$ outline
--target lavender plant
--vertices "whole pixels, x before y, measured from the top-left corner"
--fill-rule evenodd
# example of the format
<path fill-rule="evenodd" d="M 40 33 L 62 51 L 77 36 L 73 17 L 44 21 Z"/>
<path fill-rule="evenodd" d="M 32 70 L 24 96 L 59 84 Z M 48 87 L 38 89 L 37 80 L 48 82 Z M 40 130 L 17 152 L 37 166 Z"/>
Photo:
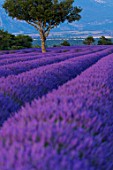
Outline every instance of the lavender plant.
<path fill-rule="evenodd" d="M 3 98 L 5 99 L 2 102 L 3 108 L 2 106 L 1 108 L 0 113 L 1 118 L 0 123 L 1 124 L 6 120 L 6 116 L 8 118 L 12 113 L 16 111 L 27 102 L 31 102 L 33 99 L 38 98 L 46 94 L 54 89 L 58 88 L 58 86 L 62 85 L 68 81 L 75 77 L 87 68 L 89 67 L 103 57 L 107 55 L 112 52 L 112 48 L 101 51 L 100 52 L 92 54 L 89 56 L 83 56 L 71 59 L 50 65 L 44 66 L 39 68 L 33 69 L 32 70 L 15 76 L 15 75 L 8 76 L 7 78 L 0 78 L 0 92 L 4 94 Z M 11 102 L 8 102 L 7 99 L 8 97 L 11 98 Z M 7 102 L 8 107 L 3 107 L 6 105 Z"/>
<path fill-rule="evenodd" d="M 52 56 L 51 58 L 49 53 L 49 56 L 45 56 L 43 53 L 44 56 L 43 57 L 41 56 L 37 57 L 36 54 L 36 53 L 31 54 L 30 52 L 30 55 L 32 55 L 28 57 L 24 56 L 25 57 L 21 56 L 21 55 L 14 59 L 5 59 L 5 61 L 3 60 L 0 61 L 0 65 L 3 65 L 0 68 L 0 77 L 6 77 L 10 75 L 16 75 L 20 73 L 28 71 L 32 69 L 37 68 L 41 66 L 44 66 L 50 64 L 56 63 L 67 60 L 68 59 L 69 59 L 81 56 L 86 57 L 90 56 L 91 54 L 95 52 L 95 54 L 93 55 L 95 55 L 99 54 L 100 56 L 100 52 L 96 49 L 90 52 L 90 50 L 86 50 L 86 51 L 75 54 L 75 53 L 70 51 L 68 54 L 67 52 L 64 56 L 62 53 L 58 55 L 59 54 L 55 55 L 57 54 L 51 54 Z M 111 48 L 107 49 L 103 49 L 105 50 L 101 51 L 101 54 L 105 53 L 107 51 L 109 52 Z"/>
<path fill-rule="evenodd" d="M 13 117 L 7 120 L 4 124 L 0 132 L 0 168 L 3 170 L 32 170 L 54 170 L 52 169 L 59 170 L 101 170 L 99 169 L 108 170 L 106 169 L 113 170 L 113 139 L 113 126 L 112 124 L 113 120 L 112 116 L 113 106 L 113 54 L 112 54 L 104 58 L 99 61 L 76 78 L 60 87 L 56 90 L 39 100 L 35 100 L 32 104 L 28 104 L 23 108 Z"/>

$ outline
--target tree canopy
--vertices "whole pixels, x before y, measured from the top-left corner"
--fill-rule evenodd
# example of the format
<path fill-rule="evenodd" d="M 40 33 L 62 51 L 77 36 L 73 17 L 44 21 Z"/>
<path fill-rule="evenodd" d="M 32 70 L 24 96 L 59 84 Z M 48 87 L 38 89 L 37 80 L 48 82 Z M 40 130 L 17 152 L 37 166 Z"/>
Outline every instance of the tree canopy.
<path fill-rule="evenodd" d="M 33 26 L 39 31 L 41 40 L 42 42 L 42 52 L 44 52 L 46 51 L 45 47 L 45 43 L 46 39 L 49 34 L 50 30 L 57 26 L 65 21 L 70 22 L 70 23 L 77 20 L 77 21 L 80 20 L 81 16 L 80 17 L 81 8 L 75 7 L 73 5 L 74 0 L 23 0 L 6 0 L 3 6 L 8 14 L 10 16 L 19 20 L 23 20 L 27 22 L 29 24 Z"/>
<path fill-rule="evenodd" d="M 84 44 L 89 45 L 90 45 L 96 41 L 94 40 L 93 36 L 88 36 L 83 42 Z"/>
<path fill-rule="evenodd" d="M 61 44 L 61 46 L 70 46 L 70 43 L 68 41 L 64 40 Z"/>
<path fill-rule="evenodd" d="M 0 30 L 0 50 L 6 50 L 15 49 L 28 48 L 32 47 L 32 38 L 26 35 L 18 35 L 16 36 L 7 32 L 8 31 Z"/>
<path fill-rule="evenodd" d="M 98 41 L 98 45 L 112 45 L 113 44 L 111 39 L 109 38 L 104 37 L 106 36 L 101 36 L 99 40 Z"/>

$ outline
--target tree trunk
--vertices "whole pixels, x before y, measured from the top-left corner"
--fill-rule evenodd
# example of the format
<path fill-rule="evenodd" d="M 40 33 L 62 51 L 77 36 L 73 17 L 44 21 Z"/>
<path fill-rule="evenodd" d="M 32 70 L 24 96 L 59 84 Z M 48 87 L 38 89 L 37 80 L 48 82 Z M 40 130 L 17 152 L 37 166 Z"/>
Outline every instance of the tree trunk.
<path fill-rule="evenodd" d="M 47 41 L 45 39 L 41 39 L 42 43 L 41 41 L 42 45 L 41 44 L 42 49 L 42 53 L 45 53 L 46 51 L 45 41 Z"/>
<path fill-rule="evenodd" d="M 45 53 L 46 51 L 46 45 L 45 47 L 46 38 L 43 31 L 44 30 L 40 30 L 40 34 L 41 42 L 42 53 Z"/>

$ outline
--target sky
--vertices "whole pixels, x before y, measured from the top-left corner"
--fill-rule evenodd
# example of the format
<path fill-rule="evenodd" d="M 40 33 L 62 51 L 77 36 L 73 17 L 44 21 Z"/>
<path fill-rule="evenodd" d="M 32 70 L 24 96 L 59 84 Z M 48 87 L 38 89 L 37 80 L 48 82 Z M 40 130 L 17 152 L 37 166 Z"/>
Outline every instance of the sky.
<path fill-rule="evenodd" d="M 66 24 L 60 27 L 58 27 L 59 30 L 57 31 L 61 30 L 61 31 L 65 29 L 66 30 L 71 29 L 69 30 L 86 31 L 90 31 L 88 30 L 95 31 L 104 31 L 102 32 L 108 31 L 112 31 L 113 33 L 113 0 L 75 0 L 74 5 L 79 6 L 83 9 L 82 13 L 81 14 L 82 17 L 80 21 L 78 22 L 74 22 L 70 24 L 66 25 Z M 9 30 L 9 27 L 11 32 L 12 32 L 20 30 L 26 30 L 26 25 L 22 24 L 16 24 L 16 22 L 14 19 L 12 22 L 11 18 L 6 17 L 5 13 L 2 9 L 0 14 L 1 18 L 0 16 L 1 25 L 2 25 Z M 31 29 L 28 26 L 27 25 L 27 30 Z M 3 0 L 0 0 L 0 2 L 3 2 Z"/>

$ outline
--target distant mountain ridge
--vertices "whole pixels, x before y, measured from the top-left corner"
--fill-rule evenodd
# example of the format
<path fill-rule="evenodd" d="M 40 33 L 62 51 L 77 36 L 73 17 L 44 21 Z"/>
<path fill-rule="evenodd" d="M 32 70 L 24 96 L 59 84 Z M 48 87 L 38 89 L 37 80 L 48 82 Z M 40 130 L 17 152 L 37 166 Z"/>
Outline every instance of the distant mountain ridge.
<path fill-rule="evenodd" d="M 81 21 L 79 23 L 83 29 L 84 30 L 103 30 L 101 31 L 108 30 L 112 30 L 113 28 L 113 0 L 76 0 L 76 4 L 81 6 L 83 8 L 82 17 Z"/>
<path fill-rule="evenodd" d="M 75 0 L 74 5 L 80 6 L 83 10 L 81 14 L 82 15 L 82 19 L 78 22 L 74 22 L 69 24 L 65 23 L 60 25 L 52 31 L 55 32 L 70 31 L 88 31 L 86 30 L 95 31 L 101 31 L 104 33 L 105 31 L 109 31 L 112 35 L 113 23 L 113 0 Z M 10 16 L 9 18 L 5 11 L 2 7 L 4 0 L 0 0 L 0 28 L 5 28 L 3 29 L 7 30 L 12 33 L 19 33 L 34 34 L 38 32 L 31 26 L 27 24 L 23 21 L 17 21 L 16 19 L 12 20 Z"/>
<path fill-rule="evenodd" d="M 22 32 L 26 33 L 34 31 L 35 29 L 24 22 L 18 21 L 15 19 L 13 19 L 7 15 L 5 11 L 2 7 L 2 5 L 4 1 L 5 0 L 0 0 L 0 28 L 2 28 L 9 31 L 9 32 L 14 33 L 24 33 Z"/>

